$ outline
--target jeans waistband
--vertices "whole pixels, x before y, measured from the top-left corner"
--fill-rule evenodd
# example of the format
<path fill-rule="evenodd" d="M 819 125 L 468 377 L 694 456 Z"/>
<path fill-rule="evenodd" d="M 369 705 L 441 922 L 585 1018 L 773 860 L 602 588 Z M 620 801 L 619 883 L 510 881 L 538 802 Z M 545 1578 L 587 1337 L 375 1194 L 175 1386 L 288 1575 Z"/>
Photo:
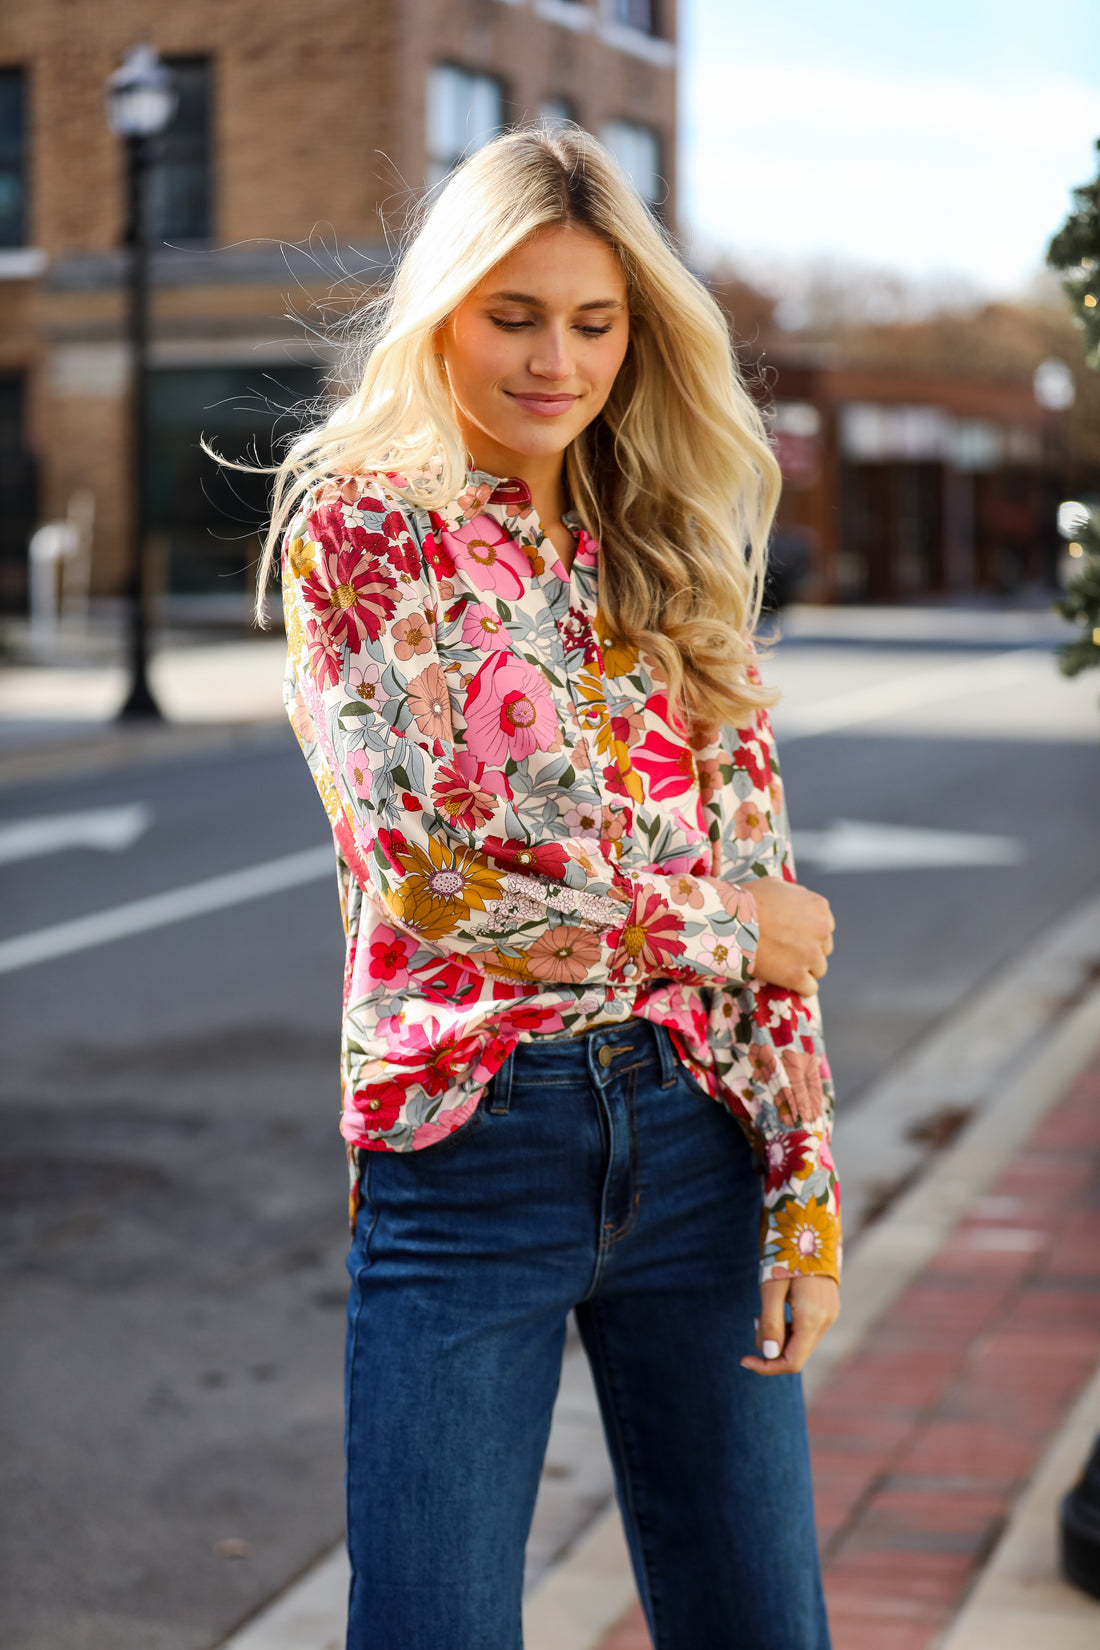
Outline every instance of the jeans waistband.
<path fill-rule="evenodd" d="M 583 1080 L 588 1076 L 602 1085 L 614 1080 L 625 1068 L 654 1063 L 660 1065 L 662 1085 L 668 1083 L 676 1074 L 678 1059 L 666 1027 L 636 1016 L 624 1022 L 596 1028 L 572 1039 L 553 1041 L 536 1039 L 518 1043 L 494 1080 L 497 1090 L 513 1081 L 558 1083 Z"/>

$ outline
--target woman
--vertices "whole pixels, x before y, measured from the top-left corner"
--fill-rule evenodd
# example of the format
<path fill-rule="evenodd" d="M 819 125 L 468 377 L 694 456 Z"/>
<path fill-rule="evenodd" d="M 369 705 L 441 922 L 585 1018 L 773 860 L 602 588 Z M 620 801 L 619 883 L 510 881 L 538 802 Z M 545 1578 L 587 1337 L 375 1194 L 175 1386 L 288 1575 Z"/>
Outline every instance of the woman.
<path fill-rule="evenodd" d="M 288 709 L 333 826 L 348 939 L 343 1042 L 343 1119 L 353 1183 L 346 1429 L 351 1650 L 516 1650 L 524 1554 L 571 1309 L 593 1367 L 642 1601 L 657 1650 L 821 1650 L 826 1644 L 798 1370 L 837 1310 L 838 1201 L 828 1142 L 831 1098 L 814 997 L 831 945 L 828 905 L 795 883 L 769 724 L 750 639 L 778 476 L 758 414 L 740 382 L 720 311 L 680 263 L 609 155 L 580 131 L 502 136 L 464 164 L 438 196 L 396 273 L 355 391 L 286 461 L 266 559 L 283 527 Z"/>

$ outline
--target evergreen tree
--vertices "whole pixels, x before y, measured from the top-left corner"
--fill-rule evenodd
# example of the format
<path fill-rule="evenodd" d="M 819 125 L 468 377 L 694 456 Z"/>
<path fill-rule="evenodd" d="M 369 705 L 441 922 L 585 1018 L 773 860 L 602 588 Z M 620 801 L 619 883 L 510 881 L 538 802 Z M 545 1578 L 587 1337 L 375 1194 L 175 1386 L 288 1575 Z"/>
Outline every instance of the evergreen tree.
<path fill-rule="evenodd" d="M 1074 190 L 1075 209 L 1049 244 L 1048 263 L 1063 274 L 1063 287 L 1083 335 L 1086 364 L 1100 371 L 1100 173 L 1094 181 Z M 1100 667 L 1100 514 L 1094 510 L 1075 538 L 1083 550 L 1082 566 L 1068 585 L 1066 597 L 1057 609 L 1067 618 L 1083 626 L 1083 635 L 1059 650 L 1059 663 L 1063 673 L 1072 676 L 1089 667 Z"/>

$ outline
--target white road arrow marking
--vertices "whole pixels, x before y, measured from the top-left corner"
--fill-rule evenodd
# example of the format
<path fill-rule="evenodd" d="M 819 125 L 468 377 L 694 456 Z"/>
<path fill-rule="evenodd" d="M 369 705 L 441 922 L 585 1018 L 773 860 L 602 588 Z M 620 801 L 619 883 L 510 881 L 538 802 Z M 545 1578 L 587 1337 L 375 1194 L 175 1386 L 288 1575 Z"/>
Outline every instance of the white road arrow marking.
<path fill-rule="evenodd" d="M 0 825 L 0 866 L 73 848 L 84 847 L 117 852 L 131 847 L 148 828 L 152 819 L 152 811 L 145 803 L 134 803 L 129 805 L 23 819 Z"/>
<path fill-rule="evenodd" d="M 940 868 L 974 866 L 1013 866 L 1026 858 L 1026 847 L 1018 838 L 882 824 L 841 819 L 824 830 L 794 831 L 793 843 L 797 864 L 812 864 L 828 872 L 862 872 L 924 868 Z"/>

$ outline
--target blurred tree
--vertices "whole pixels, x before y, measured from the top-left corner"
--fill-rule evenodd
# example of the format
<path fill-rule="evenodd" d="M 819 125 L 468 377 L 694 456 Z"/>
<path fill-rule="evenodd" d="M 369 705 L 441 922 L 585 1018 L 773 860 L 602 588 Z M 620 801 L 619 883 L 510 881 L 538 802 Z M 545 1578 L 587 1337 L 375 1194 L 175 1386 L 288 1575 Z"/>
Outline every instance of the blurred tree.
<path fill-rule="evenodd" d="M 1100 370 L 1100 174 L 1090 183 L 1073 190 L 1075 209 L 1050 243 L 1047 262 L 1063 274 L 1062 285 L 1073 312 L 1074 321 L 1083 334 L 1085 361 L 1093 370 Z M 1100 666 L 1100 512 L 1093 510 L 1086 526 L 1076 535 L 1084 553 L 1082 569 L 1072 580 L 1060 609 L 1065 617 L 1083 626 L 1082 637 L 1059 650 L 1060 667 L 1066 675 L 1075 675 L 1083 669 Z"/>

